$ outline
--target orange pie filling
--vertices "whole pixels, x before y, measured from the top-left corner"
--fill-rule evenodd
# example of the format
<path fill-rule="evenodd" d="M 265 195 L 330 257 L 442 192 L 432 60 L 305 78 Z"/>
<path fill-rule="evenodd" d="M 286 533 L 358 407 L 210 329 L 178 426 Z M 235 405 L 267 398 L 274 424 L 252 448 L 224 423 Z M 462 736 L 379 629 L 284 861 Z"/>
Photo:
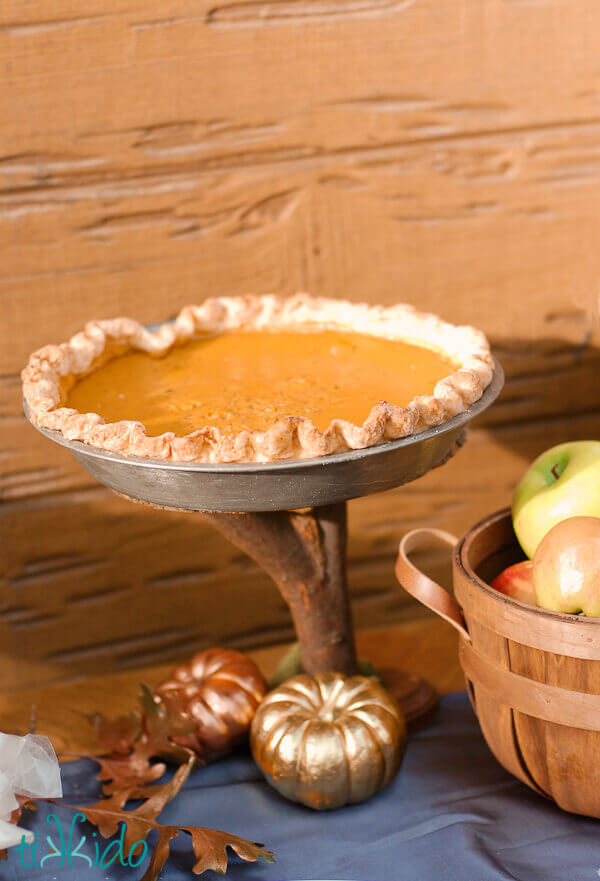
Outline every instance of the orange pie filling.
<path fill-rule="evenodd" d="M 65 406 L 83 412 L 99 413 L 107 423 L 129 420 L 142 421 L 150 437 L 172 432 L 181 436 L 206 427 L 215 427 L 229 435 L 244 429 L 263 431 L 285 416 L 309 417 L 322 432 L 337 417 L 361 426 L 376 403 L 382 401 L 405 407 L 415 396 L 432 394 L 436 383 L 458 369 L 448 357 L 417 345 L 350 332 L 326 331 L 237 331 L 193 340 L 158 358 L 139 351 L 114 358 L 75 383 L 66 396 Z"/>

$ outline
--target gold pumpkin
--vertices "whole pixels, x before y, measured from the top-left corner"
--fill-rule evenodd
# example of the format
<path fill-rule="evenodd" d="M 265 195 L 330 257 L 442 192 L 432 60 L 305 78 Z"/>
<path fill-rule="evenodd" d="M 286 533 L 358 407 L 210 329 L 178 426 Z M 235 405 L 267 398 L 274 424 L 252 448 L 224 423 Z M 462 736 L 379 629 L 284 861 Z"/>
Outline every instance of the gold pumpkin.
<path fill-rule="evenodd" d="M 405 719 L 399 705 L 375 679 L 358 676 L 347 677 L 336 673 L 320 673 L 313 677 L 305 674 L 294 677 L 267 695 L 258 708 L 251 725 L 251 747 L 254 758 L 269 783 L 283 795 L 317 810 L 328 810 L 365 800 L 391 781 L 399 769 L 405 751 L 407 736 Z"/>

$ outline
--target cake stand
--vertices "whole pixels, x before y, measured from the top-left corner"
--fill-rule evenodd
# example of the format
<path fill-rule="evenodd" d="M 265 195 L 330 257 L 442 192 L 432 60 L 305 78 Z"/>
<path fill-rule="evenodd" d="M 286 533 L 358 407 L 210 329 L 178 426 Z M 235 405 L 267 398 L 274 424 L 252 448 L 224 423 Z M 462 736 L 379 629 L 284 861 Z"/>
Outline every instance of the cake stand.
<path fill-rule="evenodd" d="M 492 381 L 481 398 L 463 413 L 441 425 L 406 438 L 363 449 L 313 459 L 291 460 L 260 464 L 202 464 L 147 459 L 106 452 L 80 442 L 67 440 L 60 432 L 36 427 L 44 436 L 67 448 L 95 479 L 125 497 L 166 510 L 196 512 L 256 561 L 275 582 L 291 611 L 299 643 L 302 666 L 309 673 L 332 670 L 347 674 L 356 673 L 357 665 L 351 610 L 346 579 L 347 501 L 407 484 L 445 462 L 464 441 L 466 424 L 493 403 L 503 387 L 503 370 L 496 361 Z M 416 676 L 399 671 L 382 671 L 385 682 L 402 704 L 411 723 L 431 711 L 437 698 L 433 689 Z"/>

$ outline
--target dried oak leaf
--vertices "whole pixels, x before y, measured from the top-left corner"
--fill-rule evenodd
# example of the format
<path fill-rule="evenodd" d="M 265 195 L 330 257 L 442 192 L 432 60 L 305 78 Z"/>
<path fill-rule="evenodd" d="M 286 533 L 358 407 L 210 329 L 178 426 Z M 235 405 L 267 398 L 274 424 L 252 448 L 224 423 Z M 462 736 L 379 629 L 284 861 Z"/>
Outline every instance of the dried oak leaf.
<path fill-rule="evenodd" d="M 89 807 L 100 807 L 112 810 L 121 810 L 129 800 L 142 800 L 143 804 L 136 811 L 139 816 L 143 816 L 149 819 L 155 819 L 163 809 L 180 791 L 196 763 L 196 757 L 190 753 L 187 763 L 179 766 L 170 781 L 153 785 L 138 778 L 132 778 L 129 782 L 125 782 L 122 778 L 105 785 L 102 790 L 108 797 Z M 164 774 L 165 767 L 162 763 L 150 767 L 161 769 Z M 100 759 L 94 759 L 103 765 L 107 764 Z M 105 772 L 101 770 L 99 776 Z"/>
<path fill-rule="evenodd" d="M 162 777 L 166 770 L 166 765 L 161 762 L 151 764 L 147 757 L 142 756 L 138 753 L 131 753 L 130 755 L 101 757 L 89 756 L 101 766 L 96 776 L 103 784 L 102 790 L 105 795 L 111 795 L 117 792 L 136 786 L 140 786 L 152 783 Z"/>
<path fill-rule="evenodd" d="M 131 711 L 128 716 L 121 716 L 111 720 L 107 719 L 100 713 L 85 716 L 92 726 L 94 730 L 99 751 L 111 753 L 126 754 L 132 749 L 136 740 L 140 737 L 143 727 L 142 715 L 137 711 Z"/>
<path fill-rule="evenodd" d="M 188 761 L 189 749 L 180 747 L 173 741 L 173 737 L 189 735 L 194 732 L 195 726 L 194 722 L 184 716 L 178 703 L 174 700 L 166 701 L 154 695 L 148 685 L 142 684 L 139 697 L 140 710 L 131 711 L 128 716 L 122 716 L 112 720 L 106 719 L 101 713 L 85 716 L 93 727 L 99 752 L 110 754 L 111 758 L 133 754 L 138 764 L 143 764 L 145 759 L 160 757 L 179 763 Z"/>
<path fill-rule="evenodd" d="M 227 848 L 231 848 L 241 859 L 251 863 L 260 858 L 268 862 L 275 862 L 273 853 L 265 849 L 261 843 L 252 842 L 226 832 L 199 827 L 176 825 L 162 825 L 153 820 L 141 815 L 136 811 L 120 811 L 107 809 L 102 801 L 99 805 L 87 807 L 69 805 L 52 800 L 61 806 L 81 813 L 96 827 L 104 838 L 114 835 L 122 821 L 127 827 L 123 845 L 125 853 L 130 853 L 132 846 L 139 841 L 144 841 L 152 829 L 158 832 L 157 843 L 152 853 L 150 863 L 141 881 L 156 881 L 169 856 L 170 850 L 170 843 L 181 831 L 189 834 L 192 840 L 192 847 L 196 860 L 192 872 L 198 875 L 210 870 L 223 874 L 227 871 L 228 861 Z"/>
<path fill-rule="evenodd" d="M 193 723 L 182 718 L 176 705 L 167 704 L 159 699 L 155 699 L 147 686 L 142 685 L 140 700 L 143 713 L 133 712 L 128 716 L 111 721 L 107 720 L 99 713 L 89 718 L 95 729 L 99 750 L 105 753 L 108 748 L 109 754 L 101 757 L 91 756 L 99 765 L 98 778 L 103 784 L 103 793 L 107 796 L 118 796 L 122 806 L 129 798 L 140 797 L 128 794 L 133 790 L 158 780 L 166 772 L 166 764 L 152 761 L 158 756 L 181 765 L 187 765 L 192 754 L 191 750 L 173 742 L 171 737 L 188 733 Z"/>
<path fill-rule="evenodd" d="M 194 766 L 201 764 L 201 758 L 190 749 L 174 742 L 175 736 L 184 739 L 195 732 L 195 723 L 181 711 L 178 701 L 155 696 L 147 686 L 143 685 L 140 697 L 141 710 L 109 722 L 100 714 L 91 717 L 100 750 L 110 752 L 102 757 L 88 756 L 99 764 L 98 776 L 105 798 L 96 804 L 80 807 L 54 802 L 64 807 L 81 812 L 96 827 L 104 838 L 116 833 L 121 823 L 125 825 L 123 847 L 126 854 L 139 855 L 141 844 L 152 830 L 156 831 L 157 839 L 151 854 L 149 865 L 141 881 L 156 881 L 170 853 L 170 843 L 181 831 L 190 835 L 196 862 L 192 871 L 198 875 L 210 869 L 222 873 L 226 873 L 228 861 L 227 847 L 247 862 L 261 858 L 273 863 L 275 857 L 259 843 L 251 842 L 222 831 L 190 826 L 163 826 L 155 820 L 167 803 L 177 795 Z M 158 782 L 166 770 L 165 764 L 151 759 L 163 758 L 179 765 L 172 778 L 163 784 Z M 130 811 L 122 810 L 129 800 L 142 801 L 138 807 Z"/>
<path fill-rule="evenodd" d="M 154 695 L 147 685 L 142 684 L 140 698 L 143 715 L 143 732 L 140 738 L 135 744 L 134 749 L 142 750 L 151 754 L 179 764 L 187 761 L 190 751 L 189 747 L 181 746 L 174 742 L 173 738 L 186 736 L 194 732 L 196 727 L 194 721 L 183 714 L 177 701 L 173 700 L 166 701 L 159 696 Z"/>

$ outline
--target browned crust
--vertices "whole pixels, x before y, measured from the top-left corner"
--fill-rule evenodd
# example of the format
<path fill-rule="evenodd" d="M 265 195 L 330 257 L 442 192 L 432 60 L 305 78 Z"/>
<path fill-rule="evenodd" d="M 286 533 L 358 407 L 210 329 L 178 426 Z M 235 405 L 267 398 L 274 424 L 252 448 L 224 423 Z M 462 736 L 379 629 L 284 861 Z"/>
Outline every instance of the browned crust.
<path fill-rule="evenodd" d="M 81 441 L 102 449 L 134 456 L 196 462 L 264 462 L 285 459 L 318 457 L 350 449 L 358 449 L 404 437 L 439 424 L 464 411 L 480 397 L 492 379 L 493 361 L 486 337 L 475 328 L 455 326 L 403 304 L 385 308 L 299 294 L 287 300 L 273 296 L 220 297 L 206 300 L 199 306 L 186 306 L 173 322 L 163 324 L 153 332 L 129 318 L 89 322 L 83 330 L 61 345 L 49 345 L 33 353 L 22 375 L 24 397 L 35 425 L 61 431 L 66 439 Z M 347 330 L 427 346 L 449 357 L 461 367 L 436 384 L 433 395 L 415 397 L 405 408 L 389 402 L 376 402 L 362 426 L 337 418 L 322 433 L 309 418 L 291 415 L 281 419 L 264 432 L 244 430 L 228 435 L 213 427 L 202 428 L 182 437 L 171 432 L 149 437 L 143 424 L 132 420 L 108 423 L 97 413 L 81 413 L 63 406 L 68 387 L 113 356 L 136 350 L 159 355 L 192 339 L 197 333 L 220 332 L 236 329 L 292 329 L 299 327 Z"/>

